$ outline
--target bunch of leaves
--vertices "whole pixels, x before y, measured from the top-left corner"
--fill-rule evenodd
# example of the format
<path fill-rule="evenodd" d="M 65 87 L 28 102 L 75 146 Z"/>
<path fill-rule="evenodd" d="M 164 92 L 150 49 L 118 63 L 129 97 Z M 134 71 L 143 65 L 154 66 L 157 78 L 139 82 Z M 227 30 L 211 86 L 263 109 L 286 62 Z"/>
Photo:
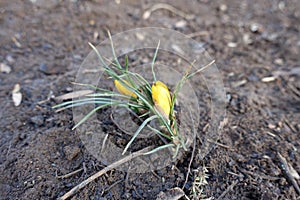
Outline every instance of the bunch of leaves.
<path fill-rule="evenodd" d="M 197 169 L 193 170 L 194 174 L 194 179 L 192 183 L 191 191 L 191 195 L 193 199 L 203 199 L 207 196 L 204 194 L 204 190 L 207 185 L 208 185 L 208 181 L 207 180 L 209 177 L 207 168 L 204 165 L 202 168 L 200 167 Z M 209 197 L 208 199 L 210 199 Z"/>
<path fill-rule="evenodd" d="M 109 60 L 103 57 L 99 52 L 96 47 L 89 43 L 91 47 L 97 55 L 101 63 L 104 67 L 104 72 L 108 75 L 110 79 L 113 79 L 116 87 L 119 92 L 84 84 L 81 85 L 94 88 L 97 93 L 86 95 L 86 98 L 80 99 L 76 99 L 54 106 L 54 108 L 68 108 L 90 104 L 96 104 L 97 106 L 78 122 L 73 128 L 74 129 L 78 127 L 99 110 L 111 106 L 127 107 L 134 111 L 140 119 L 143 118 L 144 120 L 132 136 L 132 137 L 125 147 L 123 153 L 125 154 L 134 141 L 146 126 L 161 137 L 167 139 L 168 142 L 161 146 L 157 147 L 145 154 L 150 154 L 166 148 L 171 148 L 173 152 L 173 157 L 176 157 L 180 148 L 186 149 L 184 138 L 179 131 L 176 113 L 174 109 L 176 100 L 180 91 L 186 80 L 190 78 L 203 69 L 197 71 L 193 73 L 189 73 L 190 67 L 186 72 L 181 79 L 176 85 L 174 90 L 170 98 L 167 98 L 169 91 L 166 85 L 156 79 L 156 75 L 154 71 L 154 67 L 160 43 L 159 41 L 155 51 L 151 66 L 154 83 L 150 84 L 141 74 L 133 72 L 129 70 L 128 56 L 125 56 L 125 66 L 121 65 L 116 55 L 113 42 L 110 33 L 108 33 L 112 49 L 113 61 L 108 64 L 103 60 Z M 159 120 L 160 127 L 156 127 L 149 125 L 152 120 Z M 160 100 L 165 99 L 161 105 L 155 103 L 155 99 Z M 164 110 L 169 110 L 169 112 L 164 112 Z M 170 99 L 168 103 L 166 99 Z M 154 93 L 154 88 L 157 92 Z"/>

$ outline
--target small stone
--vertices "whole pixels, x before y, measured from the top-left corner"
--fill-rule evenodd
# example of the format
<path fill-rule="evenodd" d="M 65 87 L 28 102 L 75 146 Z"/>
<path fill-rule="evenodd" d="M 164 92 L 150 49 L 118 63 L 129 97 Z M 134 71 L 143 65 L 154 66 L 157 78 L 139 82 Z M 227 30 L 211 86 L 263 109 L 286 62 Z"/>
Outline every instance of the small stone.
<path fill-rule="evenodd" d="M 40 126 L 44 124 L 44 117 L 41 115 L 36 115 L 38 116 L 34 116 L 30 118 L 30 120 L 32 123 L 37 125 Z"/>
<path fill-rule="evenodd" d="M 20 84 L 15 84 L 14 89 L 12 91 L 12 98 L 15 106 L 19 106 L 21 104 L 22 98 L 22 93 L 20 92 L 21 86 L 20 88 Z"/>
<path fill-rule="evenodd" d="M 233 48 L 237 47 L 237 43 L 231 42 L 230 41 L 227 45 L 228 47 Z"/>
<path fill-rule="evenodd" d="M 43 43 L 45 44 L 42 44 L 42 48 L 45 50 L 51 49 L 52 47 L 52 45 L 47 43 Z"/>
<path fill-rule="evenodd" d="M 274 63 L 278 65 L 283 65 L 283 59 L 279 58 L 278 58 L 274 60 Z"/>
<path fill-rule="evenodd" d="M 268 128 L 273 129 L 277 128 L 276 127 L 276 125 L 272 124 L 268 124 Z"/>
<path fill-rule="evenodd" d="M 95 21 L 94 20 L 90 20 L 89 23 L 89 25 L 94 26 L 95 25 Z"/>
<path fill-rule="evenodd" d="M 219 10 L 223 12 L 227 11 L 228 8 L 226 4 L 222 4 L 219 6 Z"/>
<path fill-rule="evenodd" d="M 66 90 L 66 92 L 72 92 L 73 90 L 73 88 L 72 87 L 68 87 L 64 90 Z"/>
<path fill-rule="evenodd" d="M 262 32 L 262 25 L 255 23 L 254 23 L 250 25 L 250 28 L 251 32 L 255 33 L 259 33 Z"/>
<path fill-rule="evenodd" d="M 6 58 L 7 61 L 11 64 L 15 62 L 14 58 L 10 55 L 7 55 Z"/>
<path fill-rule="evenodd" d="M 265 83 L 270 82 L 277 80 L 276 79 L 276 77 L 272 76 L 268 77 L 265 77 L 260 80 L 263 82 L 267 82 Z"/>
<path fill-rule="evenodd" d="M 263 32 L 261 35 L 263 39 L 270 42 L 274 41 L 278 38 L 278 34 L 277 33 L 273 33 Z"/>
<path fill-rule="evenodd" d="M 285 2 L 284 1 L 280 1 L 278 4 L 278 8 L 282 11 L 284 10 L 285 6 Z"/>
<path fill-rule="evenodd" d="M 80 148 L 76 146 L 70 145 L 69 146 L 65 146 L 64 148 L 64 152 L 66 157 L 69 161 L 73 160 L 80 152 Z"/>
<path fill-rule="evenodd" d="M 243 42 L 246 44 L 252 44 L 253 42 L 253 40 L 251 39 L 249 34 L 244 34 L 243 37 Z"/>
<path fill-rule="evenodd" d="M 185 20 L 181 20 L 175 23 L 175 28 L 182 29 L 186 27 L 187 23 Z"/>
<path fill-rule="evenodd" d="M 7 74 L 11 72 L 11 67 L 5 64 L 6 63 L 1 63 L 0 66 L 0 72 L 7 73 Z"/>

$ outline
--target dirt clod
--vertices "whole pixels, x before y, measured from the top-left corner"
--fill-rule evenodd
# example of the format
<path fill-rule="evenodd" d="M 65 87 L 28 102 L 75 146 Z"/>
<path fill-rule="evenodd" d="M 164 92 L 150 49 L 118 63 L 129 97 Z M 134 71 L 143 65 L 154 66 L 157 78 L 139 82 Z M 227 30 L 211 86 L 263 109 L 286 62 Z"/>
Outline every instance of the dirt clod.
<path fill-rule="evenodd" d="M 80 149 L 78 146 L 70 145 L 64 147 L 64 152 L 66 157 L 69 161 L 73 160 L 76 156 L 78 156 L 81 150 Z"/>

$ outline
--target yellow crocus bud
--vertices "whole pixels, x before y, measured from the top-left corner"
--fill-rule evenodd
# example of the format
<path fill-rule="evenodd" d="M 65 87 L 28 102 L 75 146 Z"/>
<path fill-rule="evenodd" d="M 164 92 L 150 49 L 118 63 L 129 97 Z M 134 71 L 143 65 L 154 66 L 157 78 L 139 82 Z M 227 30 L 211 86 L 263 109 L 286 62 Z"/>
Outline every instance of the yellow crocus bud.
<path fill-rule="evenodd" d="M 137 98 L 136 94 L 126 88 L 120 81 L 116 80 L 115 79 L 114 83 L 116 87 L 119 92 L 120 93 L 125 95 L 128 96 L 132 97 Z M 126 83 L 129 87 L 130 84 L 125 80 L 123 80 L 125 84 Z"/>
<path fill-rule="evenodd" d="M 155 105 L 155 106 L 162 115 L 167 119 L 169 119 L 169 117 L 171 106 L 171 99 L 169 90 L 167 86 L 163 83 L 159 81 L 156 81 L 152 86 L 152 99 Z"/>

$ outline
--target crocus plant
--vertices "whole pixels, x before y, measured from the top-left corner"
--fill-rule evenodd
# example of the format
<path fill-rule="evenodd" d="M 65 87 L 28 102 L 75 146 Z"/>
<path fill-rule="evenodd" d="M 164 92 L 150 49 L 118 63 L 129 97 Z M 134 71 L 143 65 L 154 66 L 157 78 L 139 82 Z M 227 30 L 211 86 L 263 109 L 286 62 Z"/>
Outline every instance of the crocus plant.
<path fill-rule="evenodd" d="M 129 65 L 127 56 L 125 56 L 125 64 L 123 67 L 117 59 L 110 33 L 109 35 L 114 59 L 109 66 L 104 61 L 104 59 L 100 54 L 96 48 L 91 44 L 90 45 L 97 55 L 104 68 L 104 73 L 107 73 L 111 80 L 113 81 L 117 91 L 109 90 L 101 88 L 97 88 L 97 93 L 86 95 L 86 98 L 82 99 L 68 101 L 55 106 L 53 108 L 67 108 L 84 105 L 90 103 L 95 103 L 96 107 L 79 122 L 73 129 L 79 126 L 83 123 L 93 114 L 100 109 L 111 106 L 127 107 L 133 111 L 139 119 L 143 119 L 141 124 L 132 136 L 130 140 L 124 148 L 123 154 L 125 154 L 136 138 L 146 126 L 155 133 L 164 138 L 165 144 L 155 148 L 145 154 L 150 154 L 169 147 L 173 153 L 173 157 L 176 157 L 180 148 L 186 150 L 185 140 L 182 133 L 179 132 L 178 123 L 178 117 L 174 109 L 177 96 L 186 80 L 202 70 L 203 68 L 193 73 L 189 73 L 191 67 L 188 68 L 179 82 L 175 85 L 174 89 L 171 93 L 167 85 L 161 80 L 157 80 L 154 70 L 154 66 L 160 43 L 158 43 L 152 62 L 152 67 L 153 83 L 151 83 L 144 78 L 141 74 L 133 72 L 128 69 Z M 156 127 L 152 126 L 150 122 L 158 119 L 160 126 Z"/>

